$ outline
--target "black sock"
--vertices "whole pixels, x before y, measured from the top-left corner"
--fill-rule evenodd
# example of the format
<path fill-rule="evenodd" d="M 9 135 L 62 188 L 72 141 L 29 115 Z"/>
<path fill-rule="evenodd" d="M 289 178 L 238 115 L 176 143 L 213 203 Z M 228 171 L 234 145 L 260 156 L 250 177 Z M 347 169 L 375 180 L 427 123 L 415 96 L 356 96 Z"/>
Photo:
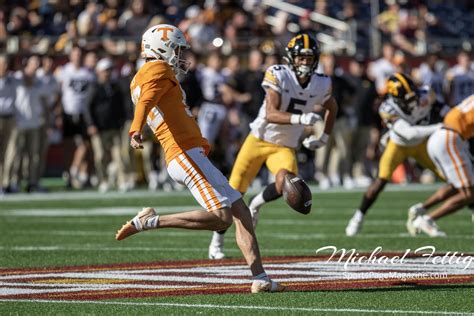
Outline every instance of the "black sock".
<path fill-rule="evenodd" d="M 217 233 L 221 235 L 225 234 L 227 230 L 223 230 L 221 231 L 217 231 Z"/>
<path fill-rule="evenodd" d="M 262 194 L 263 200 L 264 198 L 265 202 L 269 202 L 277 199 L 283 195 L 281 194 L 279 194 L 276 189 L 276 185 L 275 183 L 271 183 L 265 188 Z"/>
<path fill-rule="evenodd" d="M 366 214 L 367 211 L 373 203 L 374 203 L 375 199 L 369 198 L 365 195 L 364 195 L 361 203 L 359 209 L 363 214 Z"/>

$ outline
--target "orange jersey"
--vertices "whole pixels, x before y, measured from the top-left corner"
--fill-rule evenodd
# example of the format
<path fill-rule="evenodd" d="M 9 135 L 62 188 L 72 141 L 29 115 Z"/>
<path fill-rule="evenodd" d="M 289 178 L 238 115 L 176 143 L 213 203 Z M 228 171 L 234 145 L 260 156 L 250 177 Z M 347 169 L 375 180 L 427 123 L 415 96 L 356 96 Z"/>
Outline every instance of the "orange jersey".
<path fill-rule="evenodd" d="M 465 99 L 458 105 L 449 111 L 444 120 L 444 125 L 449 128 L 457 132 L 466 140 L 474 136 L 474 94 Z"/>
<path fill-rule="evenodd" d="M 184 101 L 184 93 L 171 67 L 164 61 L 157 60 L 145 63 L 138 72 L 133 79 L 130 86 L 132 100 L 135 105 L 135 115 L 129 133 L 131 134 L 137 131 L 141 131 L 146 121 L 156 137 L 164 149 L 167 163 L 168 163 L 182 153 L 192 148 L 199 147 L 203 147 L 207 153 L 210 147 L 206 139 L 202 137 L 201 132 L 192 114 Z"/>

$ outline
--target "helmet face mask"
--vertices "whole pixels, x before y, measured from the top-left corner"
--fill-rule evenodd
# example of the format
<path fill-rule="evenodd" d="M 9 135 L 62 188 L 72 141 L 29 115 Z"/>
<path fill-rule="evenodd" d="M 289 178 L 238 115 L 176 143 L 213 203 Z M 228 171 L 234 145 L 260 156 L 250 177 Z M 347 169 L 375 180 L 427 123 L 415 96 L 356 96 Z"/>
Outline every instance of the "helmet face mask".
<path fill-rule="evenodd" d="M 311 75 L 315 70 L 318 64 L 320 52 L 316 41 L 307 34 L 301 34 L 292 38 L 289 42 L 286 48 L 286 52 L 287 54 L 286 58 L 290 66 L 295 72 L 297 77 L 301 78 L 305 78 Z M 312 63 L 305 62 L 308 56 L 313 57 Z"/>
<path fill-rule="evenodd" d="M 150 27 L 143 35 L 142 40 L 142 57 L 146 59 L 158 59 L 166 61 L 173 69 L 176 74 L 186 74 L 189 68 L 189 64 L 182 56 L 184 50 L 189 48 L 190 46 L 186 40 L 184 34 L 177 28 L 171 25 L 163 24 Z"/>

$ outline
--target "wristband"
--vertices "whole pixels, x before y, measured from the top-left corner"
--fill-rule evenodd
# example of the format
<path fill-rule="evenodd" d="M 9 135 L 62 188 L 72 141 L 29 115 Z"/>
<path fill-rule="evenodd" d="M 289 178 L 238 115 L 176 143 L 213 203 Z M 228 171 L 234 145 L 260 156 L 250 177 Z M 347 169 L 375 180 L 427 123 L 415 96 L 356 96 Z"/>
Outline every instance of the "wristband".
<path fill-rule="evenodd" d="M 293 125 L 297 125 L 301 124 L 300 119 L 301 119 L 301 115 L 297 114 L 292 114 L 290 118 L 290 123 Z"/>
<path fill-rule="evenodd" d="M 329 135 L 325 133 L 323 133 L 320 138 L 320 142 L 321 141 L 325 144 L 326 144 L 329 138 Z"/>

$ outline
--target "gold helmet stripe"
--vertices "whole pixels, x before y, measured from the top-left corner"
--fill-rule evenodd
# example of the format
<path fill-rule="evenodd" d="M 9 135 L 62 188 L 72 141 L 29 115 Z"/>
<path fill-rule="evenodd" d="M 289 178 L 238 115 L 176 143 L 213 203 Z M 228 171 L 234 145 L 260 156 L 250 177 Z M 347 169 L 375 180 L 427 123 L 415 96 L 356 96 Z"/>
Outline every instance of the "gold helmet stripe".
<path fill-rule="evenodd" d="M 305 49 L 309 49 L 310 48 L 309 45 L 309 36 L 306 34 L 303 35 L 304 43 L 304 47 Z"/>
<path fill-rule="evenodd" d="M 412 92 L 412 91 L 408 83 L 402 74 L 398 73 L 395 73 L 394 76 L 401 82 L 405 89 L 407 93 L 408 94 Z"/>

